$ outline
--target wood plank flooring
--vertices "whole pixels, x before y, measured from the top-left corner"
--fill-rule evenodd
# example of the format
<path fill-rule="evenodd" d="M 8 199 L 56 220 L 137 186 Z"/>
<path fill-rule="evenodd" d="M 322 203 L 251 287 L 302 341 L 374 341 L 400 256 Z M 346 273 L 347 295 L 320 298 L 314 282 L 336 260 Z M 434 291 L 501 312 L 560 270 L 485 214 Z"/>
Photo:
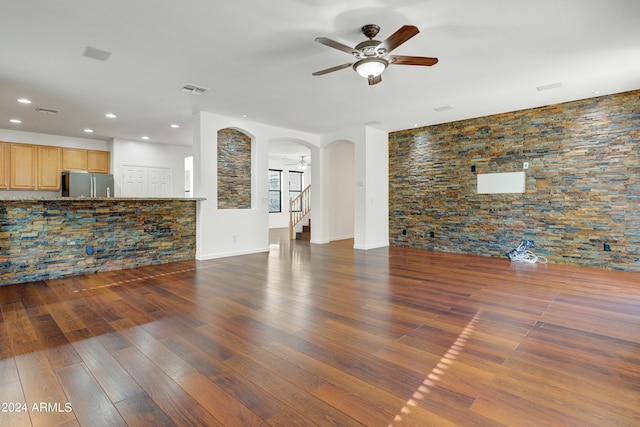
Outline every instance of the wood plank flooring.
<path fill-rule="evenodd" d="M 640 426 L 640 274 L 564 266 L 519 264 L 501 259 L 393 248 L 354 252 L 351 240 L 317 246 L 273 237 L 270 252 L 201 262 L 185 262 L 19 285 L 0 287 L 0 425 L 13 426 L 492 426 Z"/>

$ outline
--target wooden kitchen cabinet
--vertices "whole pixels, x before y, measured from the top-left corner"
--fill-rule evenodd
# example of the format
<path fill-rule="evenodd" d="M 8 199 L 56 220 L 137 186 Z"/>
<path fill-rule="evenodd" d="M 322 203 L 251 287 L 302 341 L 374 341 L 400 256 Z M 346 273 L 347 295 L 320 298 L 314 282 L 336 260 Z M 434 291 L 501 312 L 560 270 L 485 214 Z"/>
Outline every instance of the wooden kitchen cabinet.
<path fill-rule="evenodd" d="M 37 146 L 28 144 L 12 144 L 10 146 L 10 189 L 19 190 L 36 190 L 37 162 Z"/>
<path fill-rule="evenodd" d="M 37 190 L 59 190 L 61 186 L 62 158 L 62 148 L 53 146 L 37 146 Z"/>
<path fill-rule="evenodd" d="M 87 153 L 87 168 L 89 172 L 98 173 L 109 173 L 110 169 L 110 152 L 106 151 L 88 150 Z"/>
<path fill-rule="evenodd" d="M 62 155 L 62 171 L 86 171 L 94 173 L 109 173 L 110 169 L 110 151 L 91 150 L 75 148 L 63 148 Z"/>
<path fill-rule="evenodd" d="M 66 148 L 66 147 L 62 149 L 62 171 L 87 171 L 87 149 L 71 148 Z"/>
<path fill-rule="evenodd" d="M 0 142 L 0 190 L 29 190 L 56 191 L 61 189 L 61 171 L 84 171 L 96 173 L 110 173 L 110 151 L 105 151 L 84 149 L 8 142 Z"/>
<path fill-rule="evenodd" d="M 0 142 L 0 189 L 9 189 L 10 183 L 10 143 Z"/>

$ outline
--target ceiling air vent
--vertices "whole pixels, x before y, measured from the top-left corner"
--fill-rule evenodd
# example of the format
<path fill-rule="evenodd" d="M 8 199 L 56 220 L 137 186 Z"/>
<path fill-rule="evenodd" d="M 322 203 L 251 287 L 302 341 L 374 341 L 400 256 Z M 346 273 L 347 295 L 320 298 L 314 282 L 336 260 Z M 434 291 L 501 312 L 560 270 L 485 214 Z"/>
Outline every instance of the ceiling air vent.
<path fill-rule="evenodd" d="M 83 53 L 83 56 L 102 61 L 104 61 L 108 60 L 111 55 L 111 52 L 106 51 L 96 48 L 89 46 L 87 46 L 87 47 Z"/>
<path fill-rule="evenodd" d="M 53 115 L 58 114 L 60 110 L 49 108 L 40 107 L 36 108 L 36 111 L 40 113 Z"/>
<path fill-rule="evenodd" d="M 194 95 L 200 95 L 208 91 L 210 89 L 203 87 L 190 84 L 186 85 L 180 89 L 181 92 L 188 93 Z"/>
<path fill-rule="evenodd" d="M 557 89 L 562 87 L 562 83 L 561 82 L 557 82 L 555 83 L 549 84 L 541 86 L 537 86 L 536 89 L 541 92 L 542 91 L 544 91 L 553 89 Z"/>
<path fill-rule="evenodd" d="M 453 109 L 453 107 L 449 105 L 447 105 L 443 106 L 437 107 L 433 109 L 434 111 L 439 112 L 448 111 Z"/>

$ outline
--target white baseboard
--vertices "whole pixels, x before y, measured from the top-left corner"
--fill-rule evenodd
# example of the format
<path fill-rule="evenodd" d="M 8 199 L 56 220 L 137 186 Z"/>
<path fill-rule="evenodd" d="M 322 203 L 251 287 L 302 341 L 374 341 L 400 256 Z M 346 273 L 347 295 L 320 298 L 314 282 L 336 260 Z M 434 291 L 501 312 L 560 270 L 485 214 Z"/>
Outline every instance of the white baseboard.
<path fill-rule="evenodd" d="M 352 233 L 351 235 L 337 236 L 333 236 L 329 239 L 332 241 L 343 240 L 349 239 L 353 239 L 354 237 L 354 235 Z"/>
<path fill-rule="evenodd" d="M 200 254 L 196 256 L 196 260 L 205 260 L 221 258 L 236 256 L 252 254 L 258 253 L 269 252 L 269 246 L 264 248 L 258 248 L 246 250 L 229 252 L 225 252 L 208 254 Z"/>
<path fill-rule="evenodd" d="M 310 243 L 315 244 L 327 244 L 331 242 L 328 240 L 323 239 L 323 240 L 312 239 L 311 238 Z"/>
<path fill-rule="evenodd" d="M 390 243 L 386 242 L 381 243 L 366 245 L 358 245 L 354 244 L 354 249 L 363 250 L 367 250 L 379 248 L 384 247 L 388 247 Z"/>

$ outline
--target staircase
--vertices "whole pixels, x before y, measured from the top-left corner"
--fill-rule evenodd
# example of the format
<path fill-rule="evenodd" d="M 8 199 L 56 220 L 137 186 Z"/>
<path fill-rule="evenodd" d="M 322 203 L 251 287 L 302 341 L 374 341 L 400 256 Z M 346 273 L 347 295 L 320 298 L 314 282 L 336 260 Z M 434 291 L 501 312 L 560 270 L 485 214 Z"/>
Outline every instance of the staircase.
<path fill-rule="evenodd" d="M 295 198 L 290 200 L 289 207 L 289 212 L 290 216 L 289 221 L 289 238 L 293 240 L 294 234 L 294 227 L 306 218 L 308 219 L 308 225 L 303 226 L 303 231 L 299 233 L 296 233 L 296 238 L 303 240 L 310 240 L 310 220 L 309 216 L 311 208 L 311 199 L 310 186 L 308 186 Z"/>
<path fill-rule="evenodd" d="M 308 219 L 308 221 L 307 225 L 303 225 L 302 230 L 303 231 L 297 232 L 296 233 L 296 240 L 309 241 L 310 241 L 311 237 L 311 219 Z"/>

